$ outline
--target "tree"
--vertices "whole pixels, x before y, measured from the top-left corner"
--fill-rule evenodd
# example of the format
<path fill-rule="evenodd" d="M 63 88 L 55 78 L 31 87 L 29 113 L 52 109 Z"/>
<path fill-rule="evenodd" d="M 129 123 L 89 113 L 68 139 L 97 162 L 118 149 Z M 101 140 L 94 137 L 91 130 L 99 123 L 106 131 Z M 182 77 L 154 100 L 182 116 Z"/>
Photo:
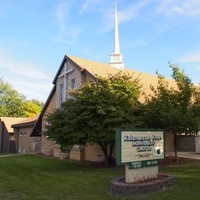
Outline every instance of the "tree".
<path fill-rule="evenodd" d="M 25 101 L 24 106 L 24 113 L 26 117 L 31 117 L 39 114 L 40 113 L 43 106 L 43 103 L 38 101 L 34 99 L 30 101 L 29 100 Z"/>
<path fill-rule="evenodd" d="M 167 130 L 172 132 L 174 136 L 174 144 L 175 154 L 176 160 L 178 160 L 177 153 L 177 134 L 195 134 L 199 131 L 200 117 L 200 112 L 196 112 L 200 110 L 200 105 L 199 96 L 200 94 L 197 87 L 193 84 L 188 76 L 183 72 L 185 71 L 180 71 L 179 67 L 170 63 L 170 66 L 172 70 L 172 77 L 176 84 L 176 88 L 169 87 L 168 83 L 162 75 L 158 74 L 158 84 L 157 88 L 150 86 L 154 94 L 147 97 L 144 108 L 144 114 L 147 127 L 152 128 L 163 128 Z"/>
<path fill-rule="evenodd" d="M 114 75 L 109 75 L 108 78 L 98 77 L 96 82 L 90 82 L 85 84 L 77 90 L 71 92 L 72 99 L 65 102 L 59 112 L 64 113 L 63 115 L 59 116 L 57 120 L 61 123 L 59 131 L 56 128 L 56 123 L 51 123 L 47 128 L 46 134 L 53 139 L 57 140 L 56 135 L 62 136 L 59 138 L 63 138 L 67 133 L 70 139 L 70 136 L 75 144 L 98 144 L 103 152 L 106 160 L 107 166 L 112 158 L 112 153 L 115 140 L 115 133 L 116 129 L 125 127 L 133 123 L 133 111 L 138 105 L 138 99 L 140 92 L 139 79 L 132 79 L 130 75 L 121 73 Z M 47 123 L 51 122 L 50 117 L 56 118 L 56 111 L 47 118 Z"/>
<path fill-rule="evenodd" d="M 17 90 L 13 89 L 11 85 L 6 82 L 1 78 L 0 79 L 0 116 L 9 117 L 30 117 L 39 114 L 42 108 L 43 104 L 44 103 L 37 101 L 39 100 L 32 99 L 34 100 L 26 100 L 26 97 L 22 94 L 20 94 Z"/>
<path fill-rule="evenodd" d="M 23 117 L 24 115 L 24 105 L 25 97 L 12 88 L 11 85 L 10 85 L 1 78 L 0 79 L 0 116 L 11 117 Z"/>

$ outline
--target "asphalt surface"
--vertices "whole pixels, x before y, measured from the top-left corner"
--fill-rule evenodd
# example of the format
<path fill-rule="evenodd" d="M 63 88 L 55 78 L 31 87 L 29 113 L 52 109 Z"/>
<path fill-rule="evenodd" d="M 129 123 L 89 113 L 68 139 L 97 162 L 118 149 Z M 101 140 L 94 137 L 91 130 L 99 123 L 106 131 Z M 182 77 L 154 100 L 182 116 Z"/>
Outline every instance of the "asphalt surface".
<path fill-rule="evenodd" d="M 178 157 L 187 158 L 200 160 L 200 151 L 199 153 L 193 152 L 178 152 Z M 175 152 L 167 152 L 166 155 L 169 156 L 171 155 L 172 156 L 176 155 L 173 153 Z"/>

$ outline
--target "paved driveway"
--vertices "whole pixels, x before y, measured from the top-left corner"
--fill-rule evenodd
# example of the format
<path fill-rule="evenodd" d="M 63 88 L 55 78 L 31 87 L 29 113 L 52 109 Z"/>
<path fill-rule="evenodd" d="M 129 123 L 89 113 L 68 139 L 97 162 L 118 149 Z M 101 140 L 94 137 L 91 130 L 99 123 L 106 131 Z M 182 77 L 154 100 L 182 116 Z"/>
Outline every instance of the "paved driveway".
<path fill-rule="evenodd" d="M 178 157 L 180 157 L 194 159 L 200 160 L 200 153 L 192 152 L 178 152 Z M 169 155 L 174 156 L 174 152 L 167 152 L 166 155 L 169 156 Z"/>

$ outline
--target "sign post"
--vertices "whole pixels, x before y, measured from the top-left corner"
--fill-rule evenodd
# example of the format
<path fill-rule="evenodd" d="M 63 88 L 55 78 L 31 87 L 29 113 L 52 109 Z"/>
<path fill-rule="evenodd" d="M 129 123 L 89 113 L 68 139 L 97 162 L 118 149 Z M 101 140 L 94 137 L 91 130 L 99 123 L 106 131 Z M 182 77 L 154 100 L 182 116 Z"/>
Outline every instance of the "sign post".
<path fill-rule="evenodd" d="M 158 160 L 164 159 L 165 155 L 164 146 L 164 130 L 117 130 L 116 135 L 116 147 L 117 155 L 116 157 L 117 161 L 117 165 L 125 165 L 125 181 L 128 183 L 141 181 L 152 178 L 156 178 L 158 174 Z"/>

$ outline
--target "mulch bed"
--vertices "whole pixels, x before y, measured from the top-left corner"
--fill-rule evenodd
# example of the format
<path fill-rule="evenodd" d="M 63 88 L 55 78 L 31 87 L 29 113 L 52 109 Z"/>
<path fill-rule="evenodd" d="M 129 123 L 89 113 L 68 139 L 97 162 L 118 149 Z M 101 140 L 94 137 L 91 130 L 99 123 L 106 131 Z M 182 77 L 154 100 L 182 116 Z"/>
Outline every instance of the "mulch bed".
<path fill-rule="evenodd" d="M 188 158 L 178 157 L 178 161 L 177 162 L 174 156 L 166 156 L 164 160 L 159 161 L 160 165 L 164 165 L 179 164 L 186 164 L 195 163 L 199 163 L 200 165 L 200 160 L 196 159 Z"/>
<path fill-rule="evenodd" d="M 138 184 L 147 183 L 159 180 L 166 179 L 164 178 L 169 177 L 167 175 L 163 174 L 158 174 L 158 176 L 156 178 L 142 179 L 136 182 L 130 183 L 128 184 Z M 125 183 L 125 178 L 122 178 L 121 180 L 120 178 L 118 182 Z"/>

